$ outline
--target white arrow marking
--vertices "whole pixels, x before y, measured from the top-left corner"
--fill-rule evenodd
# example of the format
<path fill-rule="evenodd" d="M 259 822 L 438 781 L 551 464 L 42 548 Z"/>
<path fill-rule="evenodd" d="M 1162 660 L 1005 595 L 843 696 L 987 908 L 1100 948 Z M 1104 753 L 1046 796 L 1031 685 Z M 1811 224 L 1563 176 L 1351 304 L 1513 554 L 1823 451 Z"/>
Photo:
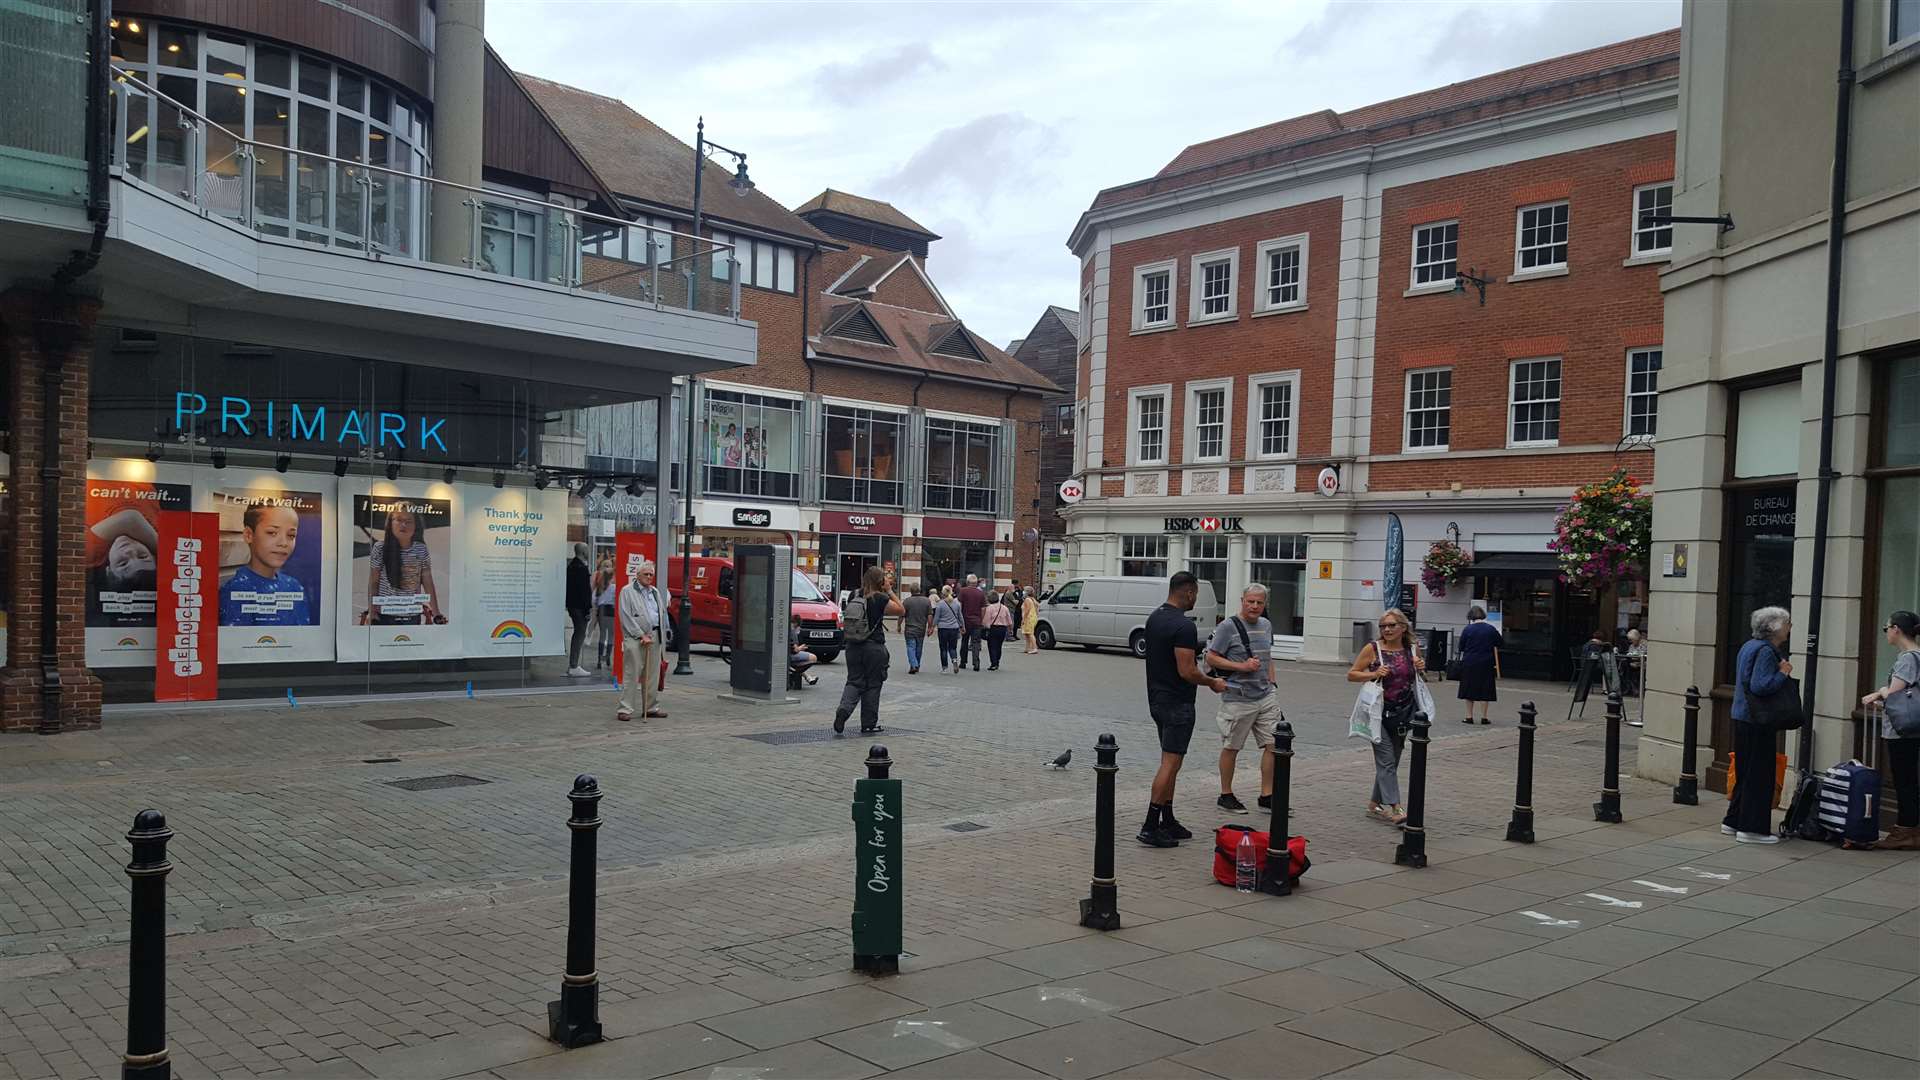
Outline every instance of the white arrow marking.
<path fill-rule="evenodd" d="M 1733 881 L 1733 873 L 1718 873 L 1701 870 L 1688 866 L 1683 866 L 1678 869 L 1690 872 L 1697 878 L 1706 880 Z"/>
<path fill-rule="evenodd" d="M 1544 927 L 1562 928 L 1577 927 L 1581 925 L 1580 920 L 1565 920 L 1557 919 L 1540 912 L 1530 910 L 1526 910 L 1519 913 L 1535 920 Z"/>
<path fill-rule="evenodd" d="M 1684 895 L 1691 891 L 1686 887 L 1667 886 L 1655 882 L 1642 879 L 1634 879 L 1634 884 L 1640 885 L 1661 894 Z"/>
<path fill-rule="evenodd" d="M 1116 1006 L 1091 997 L 1076 988 L 1053 987 L 1043 986 L 1037 989 L 1040 1002 L 1060 1000 L 1102 1012 L 1113 1012 Z"/>
<path fill-rule="evenodd" d="M 944 1029 L 947 1022 L 939 1021 L 898 1020 L 895 1025 L 893 1037 L 897 1038 L 905 1035 L 920 1036 L 947 1048 L 957 1050 L 969 1049 L 976 1045 L 974 1042 Z"/>
<path fill-rule="evenodd" d="M 1585 896 L 1601 902 L 1604 906 L 1637 909 L 1645 906 L 1639 901 L 1628 901 L 1597 893 L 1586 893 Z"/>

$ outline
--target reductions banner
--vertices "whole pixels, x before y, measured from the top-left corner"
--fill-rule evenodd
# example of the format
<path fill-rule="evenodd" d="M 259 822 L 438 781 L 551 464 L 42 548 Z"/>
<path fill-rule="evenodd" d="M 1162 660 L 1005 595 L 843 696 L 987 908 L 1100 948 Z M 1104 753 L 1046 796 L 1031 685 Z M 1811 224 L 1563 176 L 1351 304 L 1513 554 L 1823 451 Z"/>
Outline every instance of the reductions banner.
<path fill-rule="evenodd" d="M 466 656 L 539 656 L 564 654 L 569 627 L 564 608 L 567 510 L 565 490 L 502 489 L 460 484 L 454 488 L 458 500 L 465 557 L 461 601 L 466 609 L 459 620 Z"/>
<path fill-rule="evenodd" d="M 466 616 L 467 597 L 455 595 L 453 585 L 461 580 L 459 501 L 453 488 L 444 484 L 350 478 L 340 481 L 340 556 L 346 567 L 337 587 L 339 610 L 335 617 L 337 658 L 341 662 L 450 658 L 462 656 L 462 631 L 454 619 Z"/>
<path fill-rule="evenodd" d="M 154 665 L 158 574 L 161 552 L 172 552 L 171 538 L 163 534 L 162 512 L 188 512 L 190 489 L 186 484 L 152 481 L 88 478 L 85 519 L 87 662 L 98 667 Z"/>
<path fill-rule="evenodd" d="M 664 584 L 664 576 L 659 571 L 657 553 L 658 534 L 650 532 L 632 532 L 622 531 L 615 534 L 615 554 L 614 573 L 620 589 L 616 592 L 616 607 L 614 633 L 623 646 L 613 649 L 614 680 L 625 686 L 624 665 L 624 643 L 618 624 L 618 597 L 637 576 L 638 568 L 642 561 L 656 562 L 656 585 Z M 666 618 L 674 617 L 671 612 Z"/>
<path fill-rule="evenodd" d="M 222 470 L 210 490 L 195 495 L 218 520 L 218 598 L 220 655 L 224 663 L 334 660 L 335 560 L 328 557 L 335 495 L 316 490 L 318 479 L 244 470 Z"/>
<path fill-rule="evenodd" d="M 168 510 L 160 513 L 163 539 L 157 586 L 156 628 L 167 646 L 155 666 L 155 701 L 204 701 L 218 698 L 218 639 L 213 618 L 216 608 L 220 523 L 218 514 Z"/>

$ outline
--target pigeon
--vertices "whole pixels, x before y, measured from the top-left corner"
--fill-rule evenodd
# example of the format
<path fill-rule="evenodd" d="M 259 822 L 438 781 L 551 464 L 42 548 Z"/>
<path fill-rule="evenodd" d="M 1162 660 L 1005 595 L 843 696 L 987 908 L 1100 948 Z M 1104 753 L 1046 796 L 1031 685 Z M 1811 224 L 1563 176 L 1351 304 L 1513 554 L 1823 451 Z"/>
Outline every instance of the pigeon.
<path fill-rule="evenodd" d="M 1072 751 L 1070 748 L 1050 762 L 1052 767 L 1058 769 L 1064 769 L 1068 767 L 1072 756 Z"/>

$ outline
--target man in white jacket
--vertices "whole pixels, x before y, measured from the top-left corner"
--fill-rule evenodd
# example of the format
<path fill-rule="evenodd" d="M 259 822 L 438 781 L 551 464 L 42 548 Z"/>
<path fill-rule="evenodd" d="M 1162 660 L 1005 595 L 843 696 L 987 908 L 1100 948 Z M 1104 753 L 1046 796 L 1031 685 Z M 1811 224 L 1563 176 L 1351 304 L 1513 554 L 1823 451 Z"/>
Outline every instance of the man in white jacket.
<path fill-rule="evenodd" d="M 658 684 L 664 620 L 668 602 L 656 581 L 656 568 L 653 562 L 643 560 L 637 567 L 633 580 L 618 595 L 617 616 L 624 669 L 622 695 L 617 708 L 616 720 L 631 721 L 634 711 L 632 704 L 637 692 L 643 718 L 665 718 L 668 714 L 656 706 L 656 689 Z"/>

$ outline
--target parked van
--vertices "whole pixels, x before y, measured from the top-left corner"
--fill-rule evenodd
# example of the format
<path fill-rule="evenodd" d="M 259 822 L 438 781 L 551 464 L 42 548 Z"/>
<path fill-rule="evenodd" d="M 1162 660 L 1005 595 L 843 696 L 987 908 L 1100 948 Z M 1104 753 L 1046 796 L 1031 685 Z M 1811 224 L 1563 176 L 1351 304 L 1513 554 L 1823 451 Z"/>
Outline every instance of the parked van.
<path fill-rule="evenodd" d="M 732 600 L 735 578 L 734 565 L 730 557 L 696 556 L 691 559 L 692 643 L 729 646 L 732 624 Z M 799 641 L 823 663 L 836 659 L 844 647 L 844 621 L 839 609 L 820 592 L 813 582 L 796 569 L 791 588 L 791 611 L 800 618 Z M 673 617 L 677 622 L 681 592 L 682 558 L 672 557 L 661 560 L 667 567 L 667 583 Z"/>
<path fill-rule="evenodd" d="M 1051 649 L 1058 643 L 1079 644 L 1090 650 L 1103 646 L 1127 647 L 1138 658 L 1146 656 L 1145 621 L 1167 598 L 1167 578 L 1096 576 L 1068 580 L 1041 604 L 1035 635 L 1039 647 Z M 1188 615 L 1195 623 L 1203 642 L 1220 619 L 1219 604 L 1210 582 L 1201 581 L 1195 608 Z"/>

